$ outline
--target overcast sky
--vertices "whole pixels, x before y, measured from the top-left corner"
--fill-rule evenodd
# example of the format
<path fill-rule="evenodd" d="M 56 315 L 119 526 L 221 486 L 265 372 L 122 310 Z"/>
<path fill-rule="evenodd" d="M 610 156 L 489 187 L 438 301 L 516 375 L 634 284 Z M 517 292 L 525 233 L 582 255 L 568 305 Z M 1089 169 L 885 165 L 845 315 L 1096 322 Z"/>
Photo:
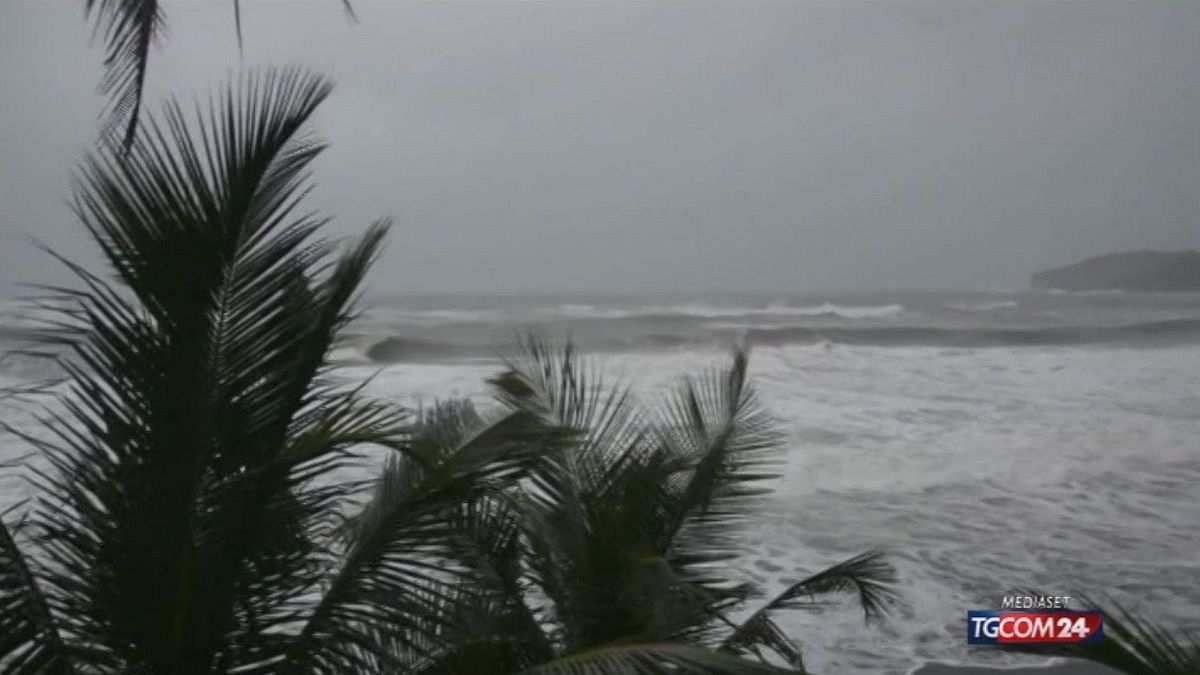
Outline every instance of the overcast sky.
<path fill-rule="evenodd" d="M 170 91 L 196 97 L 242 65 L 305 63 L 333 76 L 339 85 L 316 124 L 333 146 L 319 164 L 314 205 L 336 216 L 336 234 L 354 233 L 382 213 L 394 215 L 398 224 L 371 284 L 376 291 L 645 291 L 1013 288 L 1023 286 L 1030 271 L 1124 248 L 1200 248 L 1200 2 L 504 2 L 354 2 L 362 22 L 347 23 L 337 0 L 244 2 L 245 51 L 237 52 L 231 5 L 225 2 L 167 2 L 168 38 L 153 57 L 150 100 Z M 86 262 L 96 261 L 65 205 L 69 171 L 98 130 L 100 59 L 78 2 L 6 0 L 0 4 L 0 293 L 12 292 L 15 282 L 52 280 L 54 266 L 24 242 L 29 233 Z"/>

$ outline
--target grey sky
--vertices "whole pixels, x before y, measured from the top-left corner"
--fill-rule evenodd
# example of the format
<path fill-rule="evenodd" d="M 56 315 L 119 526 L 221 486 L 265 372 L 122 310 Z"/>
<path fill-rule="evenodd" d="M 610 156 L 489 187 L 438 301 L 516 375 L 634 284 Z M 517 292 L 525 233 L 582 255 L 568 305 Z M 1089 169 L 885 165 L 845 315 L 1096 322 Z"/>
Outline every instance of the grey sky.
<path fill-rule="evenodd" d="M 167 91 L 197 96 L 241 64 L 304 63 L 334 76 L 340 85 L 318 120 L 319 132 L 334 144 L 318 168 L 314 205 L 337 216 L 336 232 L 349 234 L 387 212 L 398 219 L 387 253 L 371 280 L 375 290 L 606 291 L 1015 287 L 1030 271 L 1121 248 L 1200 248 L 1200 2 L 1011 2 L 374 2 L 355 0 L 361 24 L 347 24 L 337 1 L 244 2 L 245 52 L 238 55 L 229 2 L 168 2 L 168 38 L 152 61 L 150 100 Z M 47 281 L 53 268 L 21 238 L 28 232 L 85 261 L 94 260 L 64 204 L 69 169 L 94 136 L 103 102 L 96 93 L 101 60 L 78 2 L 4 0 L 0 5 L 0 294 L 19 281 Z"/>

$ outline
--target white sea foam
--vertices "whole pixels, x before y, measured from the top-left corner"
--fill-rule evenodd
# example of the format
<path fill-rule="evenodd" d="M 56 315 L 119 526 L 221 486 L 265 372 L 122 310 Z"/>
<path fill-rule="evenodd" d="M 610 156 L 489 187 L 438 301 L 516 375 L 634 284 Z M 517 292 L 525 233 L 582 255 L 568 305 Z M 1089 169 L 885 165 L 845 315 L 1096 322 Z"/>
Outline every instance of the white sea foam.
<path fill-rule="evenodd" d="M 1020 663 L 1023 658 L 965 649 L 960 633 L 967 609 L 992 607 L 1005 592 L 1021 585 L 1065 593 L 1110 594 L 1169 625 L 1200 627 L 1200 576 L 1191 557 L 1200 538 L 1200 502 L 1191 493 L 1199 479 L 1200 393 L 1200 346 L 1154 349 L 1043 348 L 985 349 L 888 348 L 809 345 L 757 349 L 751 365 L 763 400 L 782 422 L 789 438 L 787 468 L 775 498 L 746 536 L 745 574 L 772 589 L 869 548 L 884 547 L 893 553 L 900 569 L 905 606 L 885 625 L 867 629 L 854 609 L 784 615 L 781 622 L 805 645 L 806 663 L 814 672 L 901 673 L 927 660 Z M 462 394 L 488 405 L 483 379 L 495 366 L 475 362 L 468 365 L 399 365 L 385 369 L 372 385 L 378 393 L 410 400 Z M 610 373 L 637 385 L 643 399 L 653 402 L 679 376 L 721 358 L 720 352 L 628 354 L 608 359 Z"/>
<path fill-rule="evenodd" d="M 948 304 L 947 307 L 954 310 L 969 312 L 987 312 L 1004 309 L 1011 309 L 1020 306 L 1017 300 L 999 300 L 998 301 L 970 302 L 957 302 Z"/>
<path fill-rule="evenodd" d="M 758 348 L 750 363 L 763 400 L 781 422 L 788 436 L 787 465 L 776 496 L 746 535 L 745 574 L 772 590 L 866 549 L 883 546 L 893 553 L 900 569 L 905 606 L 885 625 L 867 629 L 854 608 L 784 615 L 780 621 L 804 646 L 807 665 L 815 672 L 901 673 L 926 660 L 1010 663 L 1019 658 L 965 648 L 961 633 L 966 610 L 992 607 L 1003 593 L 1021 585 L 1069 595 L 1109 593 L 1169 626 L 1200 628 L 1200 574 L 1193 561 L 1200 534 L 1200 502 L 1193 494 L 1200 477 L 1200 388 L 1200 346 L 1142 349 L 1082 347 L 962 349 L 815 345 Z M 493 362 L 411 363 L 349 367 L 341 375 L 351 382 L 375 375 L 369 386 L 373 393 L 416 405 L 447 397 L 470 397 L 484 406 L 491 404 L 484 379 L 498 368 Z M 723 358 L 717 350 L 619 354 L 608 359 L 610 374 L 634 384 L 644 400 L 655 401 L 679 376 Z M 5 420 L 36 434 L 36 423 L 26 410 L 4 407 Z M 24 451 L 11 437 L 0 437 L 0 460 Z M 5 505 L 23 496 L 11 480 L 0 487 Z"/>
<path fill-rule="evenodd" d="M 488 323 L 507 322 L 518 324 L 530 321 L 539 322 L 561 319 L 580 320 L 614 320 L 659 317 L 686 319 L 725 319 L 773 317 L 816 317 L 850 319 L 882 319 L 900 316 L 906 309 L 899 304 L 865 305 L 843 305 L 825 302 L 817 304 L 799 305 L 776 303 L 743 306 L 699 303 L 622 305 L 612 304 L 566 303 L 525 307 L 465 309 L 459 308 L 417 308 L 401 306 L 373 306 L 365 315 L 365 324 L 375 327 L 435 326 L 441 324 Z"/>
<path fill-rule="evenodd" d="M 502 310 L 492 309 L 459 309 L 445 308 L 423 309 L 383 306 L 376 306 L 367 311 L 364 317 L 367 322 L 383 324 L 395 324 L 402 325 L 413 322 L 420 323 L 458 323 L 491 321 L 501 318 L 507 313 Z"/>
<path fill-rule="evenodd" d="M 567 304 L 560 307 L 563 315 L 578 318 L 627 318 L 649 316 L 674 316 L 715 319 L 722 318 L 769 316 L 836 317 L 848 319 L 883 318 L 898 316 L 904 311 L 904 306 L 897 304 L 866 306 L 845 306 L 829 303 L 814 305 L 796 306 L 778 303 L 762 306 L 730 306 L 695 304 L 667 305 L 646 305 L 626 309 L 614 307 L 599 307 L 583 304 Z"/>

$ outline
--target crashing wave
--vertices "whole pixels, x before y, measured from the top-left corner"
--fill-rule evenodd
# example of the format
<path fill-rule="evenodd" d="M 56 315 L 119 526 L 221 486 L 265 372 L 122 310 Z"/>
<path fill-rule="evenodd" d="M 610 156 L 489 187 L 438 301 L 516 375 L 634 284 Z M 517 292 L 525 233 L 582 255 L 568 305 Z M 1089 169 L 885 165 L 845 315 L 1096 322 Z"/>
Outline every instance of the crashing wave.
<path fill-rule="evenodd" d="M 839 344 L 873 346 L 996 347 L 1080 345 L 1099 344 L 1139 346 L 1144 345 L 1182 344 L 1200 341 L 1200 319 L 1175 319 L 1122 325 L 1033 328 L 954 328 L 906 326 L 812 328 L 814 327 L 759 328 L 746 331 L 754 343 L 772 345 L 830 342 Z"/>
<path fill-rule="evenodd" d="M 946 306 L 947 308 L 958 311 L 969 312 L 989 312 L 999 310 L 1016 308 L 1020 304 L 1014 300 L 1004 300 L 1002 301 L 988 301 L 973 303 L 952 303 Z"/>
<path fill-rule="evenodd" d="M 846 306 L 829 303 L 814 305 L 796 306 L 776 303 L 759 307 L 741 307 L 695 304 L 671 305 L 651 305 L 625 309 L 579 304 L 565 304 L 558 308 L 560 314 L 573 318 L 612 319 L 659 316 L 664 317 L 727 318 L 763 316 L 799 316 L 813 318 L 834 318 L 851 319 L 886 318 L 898 316 L 905 310 L 901 304 L 865 306 Z"/>

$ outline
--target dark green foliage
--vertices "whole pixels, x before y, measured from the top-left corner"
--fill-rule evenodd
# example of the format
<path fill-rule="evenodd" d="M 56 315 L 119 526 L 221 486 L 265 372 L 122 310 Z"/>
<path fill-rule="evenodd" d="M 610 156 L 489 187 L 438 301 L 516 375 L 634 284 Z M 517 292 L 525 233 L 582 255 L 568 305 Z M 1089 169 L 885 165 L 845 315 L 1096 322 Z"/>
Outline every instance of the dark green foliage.
<path fill-rule="evenodd" d="M 43 595 L 28 561 L 18 546 L 15 536 L 22 533 L 24 521 L 9 527 L 0 522 L 0 654 L 6 657 L 0 664 L 14 672 L 58 673 L 66 671 L 63 657 L 64 651 L 50 612 L 47 598 Z"/>
<path fill-rule="evenodd" d="M 747 668 L 799 666 L 799 648 L 773 623 L 771 612 L 797 607 L 814 596 L 854 593 L 869 617 L 880 615 L 893 600 L 894 573 L 878 554 L 867 554 L 817 574 L 764 605 L 742 624 L 728 618 L 734 612 L 744 613 L 753 590 L 726 567 L 738 551 L 737 536 L 759 505 L 763 480 L 775 476 L 780 435 L 772 419 L 764 413 L 747 378 L 747 354 L 736 352 L 729 366 L 683 382 L 661 405 L 646 410 L 623 388 L 606 386 L 598 370 L 579 359 L 568 344 L 561 349 L 532 338 L 493 384 L 503 409 L 533 415 L 548 428 L 566 431 L 545 445 L 528 479 L 517 488 L 487 499 L 486 518 L 466 521 L 468 535 L 491 546 L 484 552 L 489 599 L 469 648 L 458 647 L 457 659 L 481 654 L 464 673 L 504 673 L 519 669 L 553 673 L 622 672 L 743 672 Z M 490 532 L 506 532 L 503 541 L 487 537 Z"/>
<path fill-rule="evenodd" d="M 106 144 L 81 164 L 75 208 L 116 276 L 113 283 L 73 266 L 83 290 L 57 289 L 62 315 L 42 336 L 69 350 L 62 363 L 71 384 L 60 411 L 46 411 L 47 436 L 27 438 L 51 464 L 38 478 L 39 500 L 29 516 L 25 546 L 18 550 L 10 529 L 0 539 L 5 620 L 0 661 L 8 672 L 47 672 L 48 664 L 69 672 L 194 673 L 272 668 L 297 649 L 296 628 L 319 609 L 320 590 L 343 560 L 336 533 L 357 486 L 338 474 L 356 462 L 354 447 L 371 442 L 404 451 L 408 448 L 405 411 L 329 382 L 325 357 L 351 315 L 358 287 L 380 244 L 387 225 L 381 222 L 341 252 L 316 236 L 325 220 L 301 209 L 310 163 L 324 147 L 302 129 L 331 88 L 327 80 L 296 69 L 246 77 L 192 117 L 175 103 L 147 122 L 128 153 Z M 464 459 L 486 463 L 497 456 Z"/>

